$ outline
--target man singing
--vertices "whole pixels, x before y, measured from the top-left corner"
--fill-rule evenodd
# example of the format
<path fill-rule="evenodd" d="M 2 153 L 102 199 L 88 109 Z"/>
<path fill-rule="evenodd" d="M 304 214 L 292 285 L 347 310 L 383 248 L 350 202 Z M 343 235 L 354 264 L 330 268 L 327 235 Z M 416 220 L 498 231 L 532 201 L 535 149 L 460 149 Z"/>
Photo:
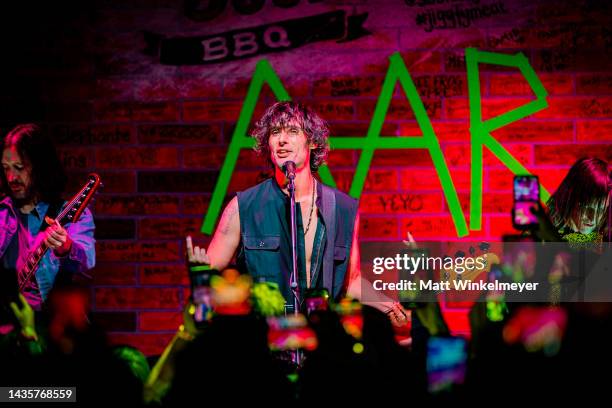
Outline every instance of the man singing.
<path fill-rule="evenodd" d="M 329 152 L 328 140 L 329 130 L 325 122 L 311 109 L 295 102 L 278 102 L 266 110 L 263 116 L 256 124 L 252 135 L 256 140 L 256 151 L 267 158 L 274 169 L 274 177 L 238 194 L 226 207 L 207 251 L 192 244 L 191 238 L 187 237 L 188 260 L 193 263 L 209 264 L 213 269 L 222 270 L 230 263 L 237 250 L 238 265 L 250 274 L 255 281 L 268 281 L 277 283 L 287 302 L 292 304 L 293 294 L 290 287 L 290 279 L 292 268 L 288 179 L 282 167 L 288 162 L 295 162 L 295 192 L 297 227 L 297 255 L 299 294 L 308 288 L 327 289 L 333 299 L 337 299 L 346 294 L 361 299 L 360 258 L 358 240 L 359 218 L 357 201 L 343 193 L 320 183 L 313 175 L 324 162 Z M 386 302 L 377 302 L 376 306 L 389 314 L 394 324 L 399 325 L 407 322 L 409 314 L 398 305 L 385 298 Z"/>

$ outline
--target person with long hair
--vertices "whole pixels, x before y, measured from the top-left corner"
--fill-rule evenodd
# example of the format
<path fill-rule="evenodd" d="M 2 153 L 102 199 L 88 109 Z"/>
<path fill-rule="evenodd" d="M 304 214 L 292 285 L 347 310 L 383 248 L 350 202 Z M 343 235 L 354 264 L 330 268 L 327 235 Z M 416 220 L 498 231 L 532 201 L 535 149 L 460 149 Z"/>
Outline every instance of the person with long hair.
<path fill-rule="evenodd" d="M 77 273 L 84 274 L 95 265 L 94 224 L 91 212 L 86 209 L 78 221 L 63 227 L 58 223 L 45 222 L 55 218 L 65 203 L 62 198 L 66 182 L 66 177 L 52 141 L 40 127 L 34 124 L 21 124 L 13 128 L 0 142 L 3 170 L 0 174 L 0 188 L 4 196 L 0 195 L 0 261 L 7 270 L 22 271 L 29 253 L 42 241 L 50 249 L 41 260 L 32 278 L 25 283 L 23 294 L 29 303 L 35 310 L 39 310 L 56 282 L 60 270 L 65 278 L 70 278 Z"/>
<path fill-rule="evenodd" d="M 610 205 L 612 186 L 612 168 L 603 160 L 592 157 L 583 157 L 575 162 L 557 189 L 547 202 L 548 212 L 548 217 L 540 217 L 540 227 L 536 234 L 542 239 L 549 241 L 592 242 L 610 241 L 611 221 Z"/>
<path fill-rule="evenodd" d="M 255 150 L 268 161 L 274 171 L 274 176 L 251 188 L 237 194 L 226 207 L 208 249 L 193 246 L 189 236 L 186 243 L 189 262 L 209 265 L 218 270 L 224 269 L 236 254 L 240 269 L 250 274 L 255 281 L 268 281 L 276 283 L 288 304 L 293 304 L 294 296 L 290 282 L 292 266 L 289 209 L 290 205 L 287 176 L 283 168 L 286 163 L 293 162 L 295 166 L 295 189 L 297 236 L 298 292 L 303 293 L 308 289 L 326 289 L 334 300 L 346 295 L 363 299 L 361 280 L 358 242 L 359 218 L 357 200 L 318 181 L 315 176 L 318 169 L 324 162 L 329 152 L 329 129 L 325 121 L 311 108 L 295 102 L 278 102 L 268 108 L 256 124 L 251 134 L 256 142 Z M 387 311 L 395 325 L 404 325 L 408 323 L 410 313 L 388 298 L 375 303 L 383 310 Z"/>

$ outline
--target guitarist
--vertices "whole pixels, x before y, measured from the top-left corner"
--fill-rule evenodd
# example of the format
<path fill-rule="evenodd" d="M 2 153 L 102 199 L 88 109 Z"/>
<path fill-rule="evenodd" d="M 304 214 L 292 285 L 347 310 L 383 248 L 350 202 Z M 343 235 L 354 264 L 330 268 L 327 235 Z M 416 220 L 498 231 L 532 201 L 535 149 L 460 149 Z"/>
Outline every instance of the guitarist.
<path fill-rule="evenodd" d="M 58 279 L 59 272 L 70 278 L 75 274 L 84 274 L 95 265 L 94 224 L 91 213 L 86 209 L 78 221 L 62 227 L 55 219 L 65 202 L 61 198 L 67 181 L 60 160 L 50 139 L 36 124 L 21 124 L 12 129 L 1 141 L 2 163 L 3 170 L 0 175 L 0 224 L 0 261 L 6 269 L 16 270 L 23 275 L 24 260 L 31 250 L 44 243 L 49 249 L 40 262 L 33 276 L 25 285 L 23 293 L 29 304 L 36 310 L 40 310 L 49 293 Z"/>

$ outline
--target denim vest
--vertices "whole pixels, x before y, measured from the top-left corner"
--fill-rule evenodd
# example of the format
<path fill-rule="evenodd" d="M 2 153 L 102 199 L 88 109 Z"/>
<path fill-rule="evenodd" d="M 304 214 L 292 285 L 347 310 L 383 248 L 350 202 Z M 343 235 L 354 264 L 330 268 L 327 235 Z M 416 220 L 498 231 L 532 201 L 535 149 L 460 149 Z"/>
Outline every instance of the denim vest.
<path fill-rule="evenodd" d="M 293 296 L 289 284 L 291 272 L 291 253 L 289 212 L 290 200 L 282 191 L 274 179 L 269 179 L 245 191 L 237 193 L 240 219 L 241 239 L 237 257 L 239 266 L 245 269 L 253 278 L 255 282 L 267 281 L 277 283 L 287 302 L 292 303 Z M 314 266 L 321 259 L 320 268 L 314 267 L 312 280 L 318 287 L 327 289 L 331 296 L 336 299 L 343 295 L 346 289 L 346 274 L 349 263 L 353 232 L 359 202 L 343 193 L 317 182 L 318 191 L 316 203 L 320 215 L 319 224 L 323 231 L 317 231 L 316 235 L 325 241 L 317 243 L 316 237 L 312 253 Z"/>

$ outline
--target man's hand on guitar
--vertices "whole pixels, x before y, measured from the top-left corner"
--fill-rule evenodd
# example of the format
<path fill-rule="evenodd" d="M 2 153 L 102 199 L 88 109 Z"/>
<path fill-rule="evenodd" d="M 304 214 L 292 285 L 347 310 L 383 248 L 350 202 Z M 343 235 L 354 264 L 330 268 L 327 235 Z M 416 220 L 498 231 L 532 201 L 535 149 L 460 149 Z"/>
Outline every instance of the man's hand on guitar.
<path fill-rule="evenodd" d="M 72 246 L 72 240 L 69 235 L 67 231 L 56 221 L 49 225 L 45 232 L 46 236 L 44 240 L 45 244 L 51 249 L 53 250 L 56 256 L 62 257 L 68 254 Z"/>
<path fill-rule="evenodd" d="M 197 246 L 194 247 L 191 236 L 187 236 L 186 241 L 187 261 L 191 264 L 203 264 L 210 265 L 210 260 L 208 255 L 205 249 Z"/>

